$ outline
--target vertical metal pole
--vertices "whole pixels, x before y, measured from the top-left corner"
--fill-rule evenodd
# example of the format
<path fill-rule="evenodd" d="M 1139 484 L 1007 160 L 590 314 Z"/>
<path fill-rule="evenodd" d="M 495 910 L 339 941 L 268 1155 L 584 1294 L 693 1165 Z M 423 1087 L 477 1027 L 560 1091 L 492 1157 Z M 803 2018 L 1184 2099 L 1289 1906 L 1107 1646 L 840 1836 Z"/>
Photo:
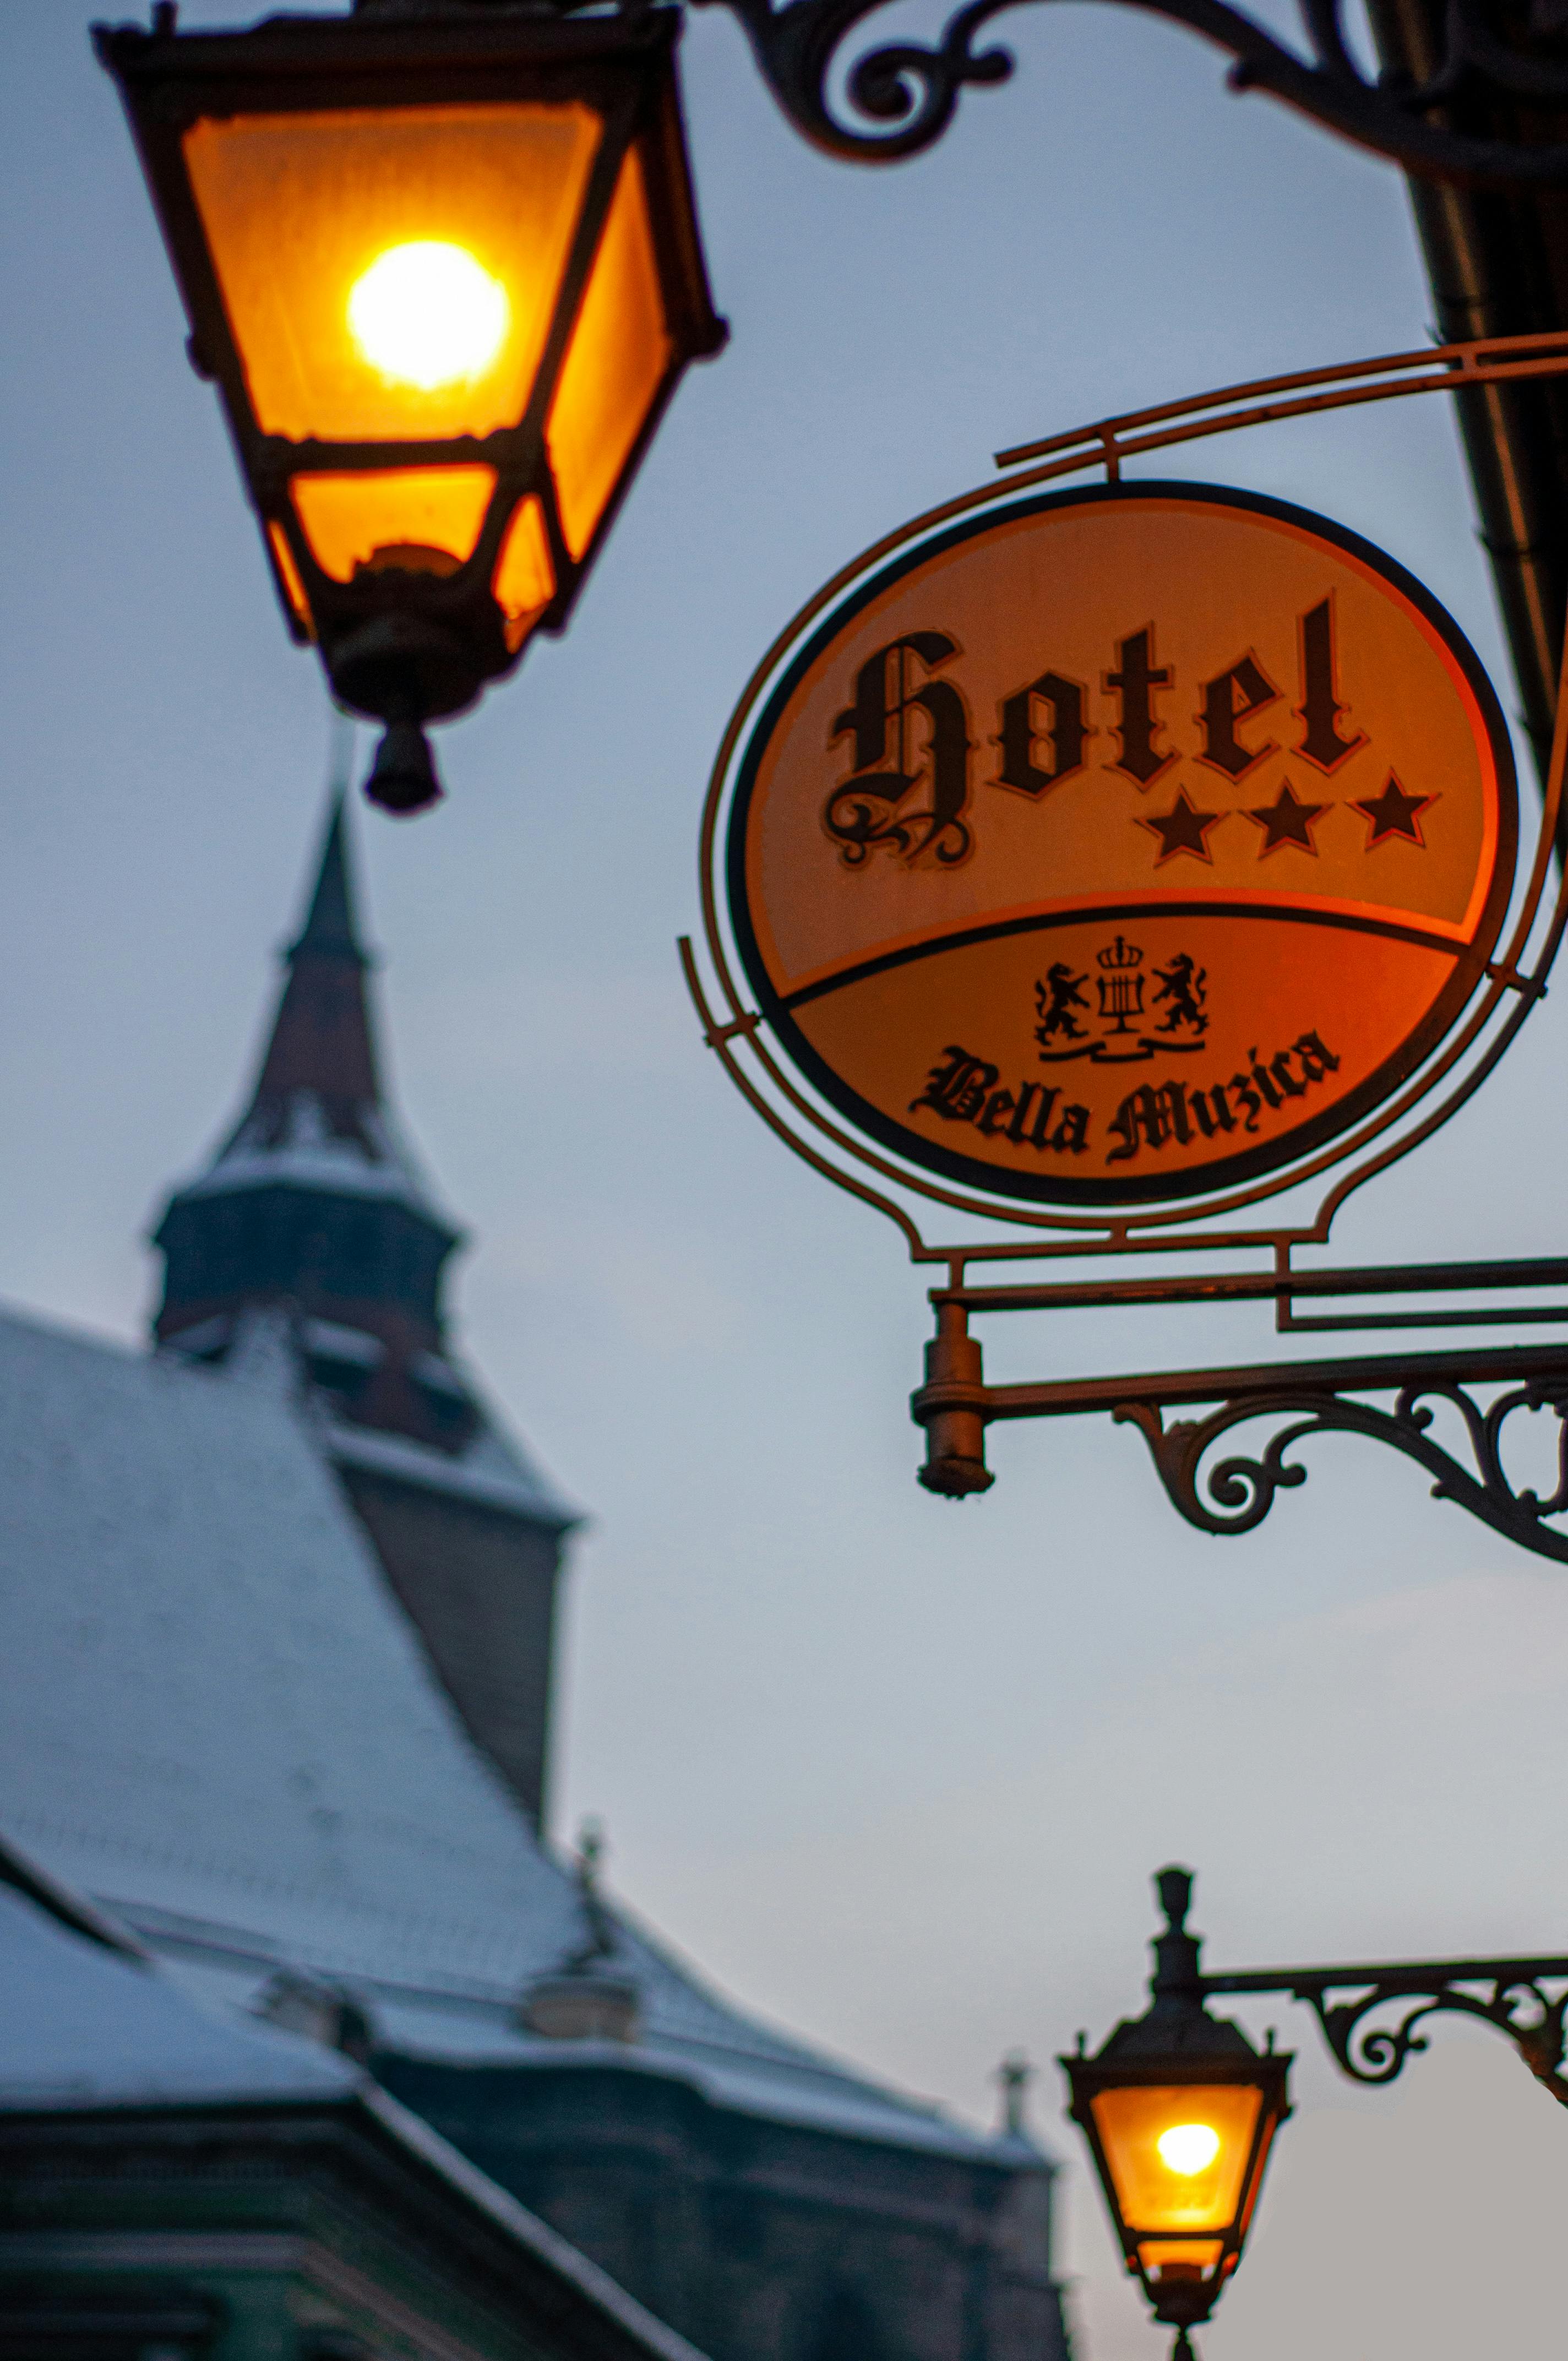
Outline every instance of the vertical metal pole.
<path fill-rule="evenodd" d="M 947 1497 L 959 1498 L 989 1488 L 994 1478 L 985 1466 L 985 1421 L 983 1412 L 960 1397 L 956 1400 L 923 1410 L 927 1433 L 927 1456 L 918 1479 L 927 1489 Z M 938 1305 L 937 1335 L 926 1347 L 926 1390 L 946 1387 L 967 1389 L 983 1385 L 981 1347 L 978 1339 L 969 1335 L 967 1311 L 959 1304 L 946 1302 Z"/>

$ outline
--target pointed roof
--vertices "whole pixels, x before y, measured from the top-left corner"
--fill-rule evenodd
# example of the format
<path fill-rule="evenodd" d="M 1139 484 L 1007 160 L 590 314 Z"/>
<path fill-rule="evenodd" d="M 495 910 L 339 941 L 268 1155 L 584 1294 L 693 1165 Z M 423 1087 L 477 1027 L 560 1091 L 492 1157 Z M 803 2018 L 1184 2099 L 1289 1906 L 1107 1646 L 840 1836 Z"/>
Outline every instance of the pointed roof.
<path fill-rule="evenodd" d="M 335 786 L 329 801 L 302 927 L 282 955 L 287 972 L 248 1105 L 205 1172 L 175 1192 L 170 1210 L 218 1195 L 275 1184 L 395 1203 L 440 1232 L 449 1247 L 461 1235 L 439 1206 L 387 1110 L 366 983 L 375 961 L 361 939 L 345 791 Z"/>
<path fill-rule="evenodd" d="M 313 1094 L 334 1136 L 363 1137 L 365 1113 L 380 1104 L 381 1090 L 365 989 L 365 974 L 371 962 L 357 935 L 344 800 L 339 790 L 329 807 L 312 896 L 302 932 L 284 953 L 288 972 L 250 1107 L 239 1129 L 247 1130 L 268 1110 L 286 1118 L 291 1102 L 300 1092 Z"/>
<path fill-rule="evenodd" d="M 334 787 L 326 816 L 314 889 L 301 936 L 289 948 L 287 956 L 292 963 L 303 954 L 346 957 L 365 968 L 371 962 L 359 939 L 355 912 L 345 817 L 345 790 Z"/>

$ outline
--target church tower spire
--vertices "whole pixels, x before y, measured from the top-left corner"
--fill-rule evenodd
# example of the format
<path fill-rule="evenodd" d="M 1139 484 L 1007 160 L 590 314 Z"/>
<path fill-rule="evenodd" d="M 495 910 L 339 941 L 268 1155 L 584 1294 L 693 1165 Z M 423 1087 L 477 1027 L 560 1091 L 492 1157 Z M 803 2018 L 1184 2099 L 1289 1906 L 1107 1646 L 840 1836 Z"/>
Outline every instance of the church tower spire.
<path fill-rule="evenodd" d="M 357 934 L 343 792 L 336 790 L 329 806 L 313 888 L 301 932 L 283 955 L 289 972 L 257 1085 L 252 1113 L 264 1103 L 281 1106 L 296 1090 L 314 1092 L 340 1136 L 356 1136 L 357 1110 L 379 1106 L 380 1088 L 366 993 L 366 975 L 372 963 Z"/>
<path fill-rule="evenodd" d="M 444 1343 L 443 1272 L 461 1235 L 440 1211 L 402 1142 L 383 1098 L 367 990 L 371 961 L 358 934 L 345 804 L 336 793 L 328 812 L 303 925 L 284 954 L 286 975 L 249 1104 L 207 1170 L 171 1197 L 154 1238 L 165 1256 L 165 1293 L 154 1325 L 159 1341 L 221 1354 L 234 1319 L 249 1305 L 281 1305 L 308 1323 L 329 1374 L 334 1330 L 344 1411 L 354 1421 L 453 1449 L 466 1438 L 461 1390 L 427 1383 Z"/>
<path fill-rule="evenodd" d="M 372 962 L 359 934 L 348 816 L 340 792 L 330 803 L 302 928 L 282 956 L 286 973 L 247 1104 L 205 1170 L 171 1194 L 154 1235 L 166 1262 L 163 1298 L 153 1326 L 159 1345 L 222 1370 L 251 1314 L 269 1311 L 287 1323 L 302 1411 L 464 1726 L 538 1826 L 546 1807 L 555 1603 L 564 1539 L 578 1520 L 488 1408 L 472 1377 L 447 1351 L 443 1275 L 461 1235 L 441 1210 L 400 1137 L 382 1087 L 368 990 Z"/>

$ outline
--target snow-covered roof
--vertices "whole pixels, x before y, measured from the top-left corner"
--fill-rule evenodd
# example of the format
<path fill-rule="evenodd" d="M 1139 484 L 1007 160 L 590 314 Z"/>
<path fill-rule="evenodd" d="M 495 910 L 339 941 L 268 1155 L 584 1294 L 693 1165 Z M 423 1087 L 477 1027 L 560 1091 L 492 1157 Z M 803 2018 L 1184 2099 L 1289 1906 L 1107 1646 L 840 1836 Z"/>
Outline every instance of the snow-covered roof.
<path fill-rule="evenodd" d="M 287 1185 L 326 1193 L 395 1202 L 458 1236 L 459 1233 L 385 1108 L 359 1109 L 353 1135 L 334 1127 L 318 1093 L 302 1087 L 247 1117 L 210 1164 L 176 1188 L 175 1198 L 187 1202 L 264 1186 Z"/>
<path fill-rule="evenodd" d="M 151 1965 L 139 1965 L 74 1932 L 12 1887 L 0 1885 L 0 2111 L 253 2101 L 273 2102 L 342 2098 L 366 2080 L 364 2070 L 313 2043 L 207 2010 Z"/>
<path fill-rule="evenodd" d="M 509 1511 L 566 1531 L 582 1522 L 581 1516 L 548 1481 L 515 1441 L 481 1412 L 479 1424 L 459 1451 L 442 1450 L 409 1437 L 377 1431 L 335 1415 L 328 1402 L 318 1404 L 321 1434 L 334 1463 L 479 1506 Z M 469 1388 L 466 1397 L 472 1401 L 477 1389 Z"/>
<path fill-rule="evenodd" d="M 367 2070 L 313 2042 L 206 2008 L 154 1962 L 137 1962 L 74 1930 L 54 1911 L 0 1882 L 0 2115 L 192 2106 L 348 2105 L 445 2183 L 570 2291 L 571 2298 L 606 2314 L 655 2361 L 703 2361 L 694 2346 L 651 2314 L 597 2266 L 478 2171 L 426 2125 L 378 2088 Z"/>
<path fill-rule="evenodd" d="M 938 2111 L 883 2090 L 730 2007 L 661 1943 L 619 1912 L 609 1971 L 638 1984 L 641 2030 L 633 2045 L 549 2040 L 521 2028 L 520 1994 L 582 1949 L 584 1904 L 574 1875 L 543 1850 L 501 1781 L 467 1740 L 334 1481 L 317 1412 L 299 1399 L 295 1362 L 280 1330 L 259 1320 L 221 1368 L 137 1352 L 0 1315 L 0 1655 L 7 1668 L 5 1713 L 0 1717 L 0 1828 L 64 1881 L 131 1926 L 196 1991 L 246 2010 L 282 1969 L 341 1984 L 367 2007 L 382 2042 L 421 2057 L 528 2067 L 602 2064 L 685 2079 L 724 2107 L 870 2139 L 978 2158 L 1001 2151 Z"/>

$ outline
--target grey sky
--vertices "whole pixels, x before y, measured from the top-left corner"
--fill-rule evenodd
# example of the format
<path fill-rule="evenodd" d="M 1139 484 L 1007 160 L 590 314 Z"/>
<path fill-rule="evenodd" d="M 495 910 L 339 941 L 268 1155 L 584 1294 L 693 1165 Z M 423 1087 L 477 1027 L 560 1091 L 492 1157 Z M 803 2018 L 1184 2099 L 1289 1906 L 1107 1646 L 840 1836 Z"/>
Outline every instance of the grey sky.
<path fill-rule="evenodd" d="M 398 1089 L 415 1138 L 475 1238 L 458 1286 L 466 1343 L 533 1446 L 595 1519 L 578 1553 L 565 1678 L 560 1824 L 607 1815 L 616 1886 L 745 1999 L 892 2076 L 983 2114 L 994 2060 L 1015 2043 L 1041 2060 L 1137 2002 L 1154 1867 L 1187 1859 L 1217 1962 L 1568 1943 L 1562 1801 L 1568 1760 L 1568 1585 L 1429 1497 L 1418 1471 L 1347 1440 L 1317 1446 L 1310 1482 L 1250 1541 L 1206 1542 L 1176 1521 L 1129 1431 L 1023 1425 L 993 1440 L 994 1491 L 959 1507 L 920 1494 L 906 1408 L 927 1320 L 893 1232 L 796 1165 L 736 1100 L 696 1038 L 673 948 L 695 918 L 694 833 L 711 752 L 751 663 L 811 588 L 877 533 L 987 474 L 994 447 L 1102 412 L 1233 379 L 1423 342 L 1429 314 L 1399 179 L 1260 98 L 1228 99 L 1218 58 L 1135 11 L 1020 14 L 1015 82 L 967 98 L 957 130 L 926 160 L 877 174 L 817 158 L 773 114 L 728 18 L 698 12 L 686 38 L 688 113 L 715 292 L 734 341 L 685 382 L 571 629 L 441 743 L 450 800 L 428 818 L 358 827 Z M 0 1288 L 16 1301 L 124 1335 L 137 1333 L 152 1279 L 139 1235 L 171 1174 L 204 1154 L 241 1089 L 319 818 L 330 729 L 314 662 L 287 644 L 211 395 L 187 371 L 176 300 L 111 90 L 92 61 L 79 0 L 10 0 L 0 32 L 5 570 Z M 1498 2044 L 1444 2034 L 1394 2095 L 1359 2099 L 1318 2063 L 1310 2024 L 1275 2013 L 1305 2063 L 1252 2256 L 1204 2345 L 1207 2361 L 1402 2360 L 1555 2354 L 1568 2127 Z M 1427 400 L 1205 448 L 1181 468 L 1301 500 L 1382 542 L 1453 606 L 1512 702 L 1448 416 Z M 1335 1243 L 1354 1256 L 1553 1249 L 1563 1131 L 1556 1001 L 1448 1137 L 1354 1202 Z M 1091 2361 L 1158 2353 L 1088 2196 L 1047 2063 L 1035 2119 L 1073 2167 L 1068 2260 Z M 1263 1323 L 1178 1319 L 1152 1331 L 1013 1330 L 993 1372 L 1266 1351 Z"/>

